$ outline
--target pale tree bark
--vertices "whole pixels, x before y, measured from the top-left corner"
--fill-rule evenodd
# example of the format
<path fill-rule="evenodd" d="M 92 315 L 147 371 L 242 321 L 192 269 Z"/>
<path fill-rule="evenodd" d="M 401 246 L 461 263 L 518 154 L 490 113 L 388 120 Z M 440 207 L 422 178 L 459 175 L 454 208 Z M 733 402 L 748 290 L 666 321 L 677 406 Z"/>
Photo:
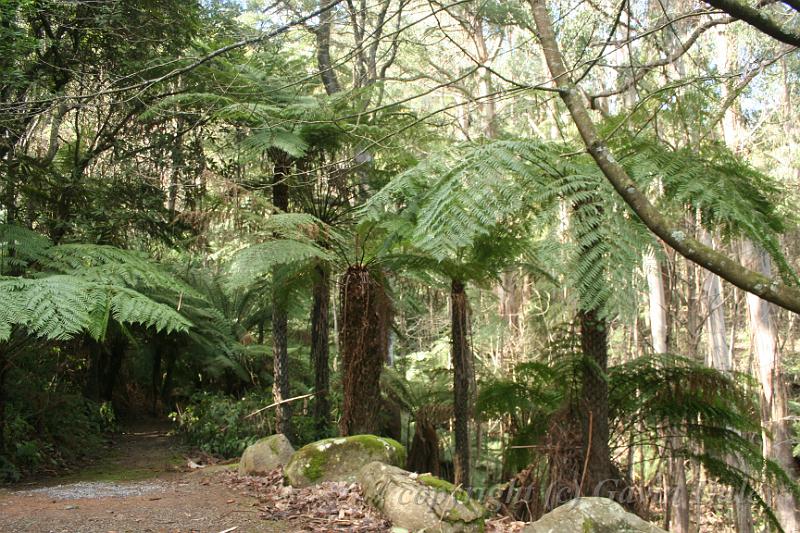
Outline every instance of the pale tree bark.
<path fill-rule="evenodd" d="M 733 366 L 727 344 L 726 335 L 726 323 L 724 309 L 724 298 L 722 285 L 719 276 L 708 273 L 703 281 L 704 309 L 706 320 L 705 326 L 707 343 L 706 359 L 706 365 L 710 367 L 727 373 L 731 371 Z M 709 246 L 713 246 L 714 242 L 710 234 L 705 229 L 700 228 L 700 241 Z"/>
<path fill-rule="evenodd" d="M 644 261 L 644 266 L 648 287 L 650 328 L 651 330 L 653 350 L 654 353 L 664 353 L 668 352 L 668 332 L 667 309 L 664 286 L 664 280 L 661 263 L 657 258 L 653 252 L 646 254 Z"/>
<path fill-rule="evenodd" d="M 761 387 L 761 407 L 763 430 L 763 450 L 765 457 L 774 460 L 792 477 L 796 479 L 797 474 L 792 453 L 792 439 L 788 408 L 787 392 L 782 373 L 777 341 L 777 332 L 770 304 L 754 295 L 748 293 L 746 297 L 752 342 L 758 366 L 758 376 Z M 800 531 L 800 522 L 797 511 L 797 503 L 791 493 L 776 486 L 774 489 L 772 502 L 779 521 L 786 532 Z M 742 244 L 742 260 L 751 268 L 757 269 L 769 277 L 771 269 L 770 258 L 764 250 L 755 246 L 749 241 L 745 240 Z"/>
<path fill-rule="evenodd" d="M 650 326 L 654 353 L 665 353 L 669 351 L 668 341 L 669 331 L 666 296 L 662 266 L 654 254 L 650 253 L 645 258 L 644 263 L 648 287 Z M 682 456 L 674 453 L 670 460 L 670 476 L 673 487 L 669 497 L 670 512 L 665 518 L 665 526 L 675 533 L 689 533 L 689 498 L 684 460 Z M 670 448 L 674 451 L 681 447 L 680 439 L 672 436 L 669 440 Z"/>
<path fill-rule="evenodd" d="M 720 361 L 724 367 L 709 365 L 729 372 L 733 367 L 733 345 L 729 351 L 725 341 L 724 309 L 722 305 L 722 287 L 718 276 L 709 275 L 707 279 L 707 288 L 709 325 L 712 329 L 708 333 L 712 362 Z M 741 151 L 744 134 L 744 126 L 741 120 L 741 110 L 736 99 L 736 95 L 727 84 L 721 84 L 721 100 L 726 103 L 733 98 L 723 109 L 720 123 L 722 127 L 722 139 L 727 147 L 735 153 Z M 737 72 L 740 66 L 738 47 L 735 36 L 726 29 L 720 31 L 715 54 L 717 65 L 729 72 Z M 752 533 L 754 529 L 752 511 L 749 499 L 741 490 L 734 490 L 734 510 L 736 518 L 736 532 L 741 533 Z M 701 235 L 704 245 L 713 246 L 711 235 L 704 231 Z M 749 267 L 757 271 L 770 275 L 769 271 L 751 263 Z M 739 468 L 746 468 L 735 456 L 731 461 L 738 461 Z M 718 321 L 722 321 L 722 325 L 714 327 Z M 794 526 L 785 531 L 796 531 Z"/>
<path fill-rule="evenodd" d="M 337 93 L 341 91 L 341 87 L 335 70 L 333 64 L 331 54 L 331 27 L 334 13 L 333 6 L 342 2 L 341 1 L 327 0 L 321 0 L 320 5 L 320 10 L 325 10 L 320 15 L 318 26 L 313 30 L 316 40 L 317 62 L 324 88 L 329 95 Z"/>
<path fill-rule="evenodd" d="M 729 374 L 733 369 L 732 352 L 728 347 L 726 337 L 726 326 L 723 289 L 720 278 L 714 274 L 708 273 L 703 283 L 704 307 L 704 313 L 706 317 L 706 337 L 707 341 L 706 362 L 707 366 Z M 739 490 L 734 490 L 733 500 L 736 530 L 739 533 L 753 533 L 754 527 L 750 498 Z M 714 240 L 708 231 L 700 227 L 700 241 L 709 246 L 714 246 Z M 727 459 L 738 468 L 747 468 L 740 459 L 734 456 Z"/>
<path fill-rule="evenodd" d="M 750 270 L 723 254 L 704 245 L 686 234 L 679 224 L 672 221 L 654 206 L 631 178 L 610 151 L 606 142 L 601 138 L 577 89 L 566 67 L 558 45 L 545 0 L 529 0 L 537 32 L 550 73 L 588 151 L 604 175 L 624 201 L 649 229 L 680 254 L 742 289 L 796 313 L 800 313 L 800 289 L 789 286 L 755 271 Z"/>

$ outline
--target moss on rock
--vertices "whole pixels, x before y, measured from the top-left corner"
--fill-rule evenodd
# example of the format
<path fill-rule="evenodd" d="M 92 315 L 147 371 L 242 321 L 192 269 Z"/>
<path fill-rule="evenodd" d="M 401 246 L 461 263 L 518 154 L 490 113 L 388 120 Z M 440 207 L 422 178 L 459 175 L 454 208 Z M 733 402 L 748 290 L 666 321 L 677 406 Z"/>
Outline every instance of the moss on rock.
<path fill-rule="evenodd" d="M 394 465 L 401 465 L 405 463 L 406 455 L 405 448 L 393 439 L 371 435 L 356 435 L 351 437 L 329 438 L 309 444 L 295 452 L 285 469 L 286 480 L 294 487 L 302 487 L 325 481 L 354 481 L 357 472 L 364 464 L 374 461 L 379 461 Z"/>
<path fill-rule="evenodd" d="M 393 525 L 413 531 L 421 530 L 442 533 L 479 533 L 483 531 L 485 524 L 484 518 L 486 511 L 480 503 L 470 498 L 467 492 L 446 481 L 427 474 L 417 475 L 389 465 L 376 462 L 364 466 L 359 473 L 358 478 L 367 500 L 392 521 Z"/>

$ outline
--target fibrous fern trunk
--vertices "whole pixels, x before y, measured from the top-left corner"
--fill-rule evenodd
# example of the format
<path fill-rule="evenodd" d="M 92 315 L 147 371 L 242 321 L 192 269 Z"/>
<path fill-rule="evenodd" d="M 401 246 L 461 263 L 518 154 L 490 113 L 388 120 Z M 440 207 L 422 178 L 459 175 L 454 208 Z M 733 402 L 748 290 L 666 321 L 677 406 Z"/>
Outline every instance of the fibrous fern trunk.
<path fill-rule="evenodd" d="M 380 376 L 384 362 L 387 358 L 390 309 L 390 303 L 383 287 L 373 276 L 365 266 L 357 265 L 348 268 L 341 281 L 341 322 L 339 335 L 341 352 L 343 396 L 342 414 L 338 428 L 343 436 L 375 432 L 378 428 L 378 414 L 380 410 Z"/>
<path fill-rule="evenodd" d="M 473 365 L 467 337 L 468 327 L 468 310 L 465 286 L 461 281 L 453 280 L 451 284 L 451 330 L 453 377 L 455 436 L 454 471 L 456 484 L 466 488 L 470 487 L 470 454 L 469 425 L 471 410 L 471 400 L 470 395 Z"/>
<path fill-rule="evenodd" d="M 290 397 L 287 330 L 288 324 L 288 316 L 285 299 L 281 293 L 281 289 L 278 282 L 280 267 L 275 265 L 272 270 L 272 314 L 273 368 L 273 401 L 277 404 L 275 414 L 276 430 L 290 438 L 292 433 L 291 420 L 291 406 L 287 403 L 282 403 Z M 273 154 L 275 162 L 272 187 L 272 200 L 275 210 L 279 213 L 288 211 L 289 191 L 287 180 L 291 170 L 290 160 L 287 154 L 276 150 Z"/>
<path fill-rule="evenodd" d="M 610 485 L 606 482 L 612 478 L 612 470 L 609 445 L 608 394 L 608 386 L 605 375 L 608 358 L 607 335 L 607 323 L 596 310 L 581 310 L 578 315 L 581 337 L 581 349 L 586 362 L 583 372 L 580 409 L 582 422 L 583 450 L 586 468 L 581 474 L 581 492 L 586 495 L 605 496 L 604 490 L 610 490 Z"/>
<path fill-rule="evenodd" d="M 326 435 L 329 429 L 330 419 L 330 410 L 329 387 L 330 378 L 329 363 L 329 311 L 330 289 L 329 270 L 322 264 L 317 264 L 314 269 L 313 299 L 311 321 L 311 360 L 314 371 L 315 381 L 315 397 L 313 411 L 315 430 L 320 438 Z"/>

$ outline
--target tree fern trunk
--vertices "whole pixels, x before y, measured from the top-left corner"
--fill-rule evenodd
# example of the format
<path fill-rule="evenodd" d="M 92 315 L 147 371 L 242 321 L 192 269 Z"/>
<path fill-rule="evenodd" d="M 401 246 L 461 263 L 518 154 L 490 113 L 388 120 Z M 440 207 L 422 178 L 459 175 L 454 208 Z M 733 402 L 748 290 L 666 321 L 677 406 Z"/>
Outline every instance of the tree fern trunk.
<path fill-rule="evenodd" d="M 470 452 L 469 427 L 471 400 L 470 396 L 472 369 L 471 353 L 468 345 L 467 334 L 468 330 L 467 303 L 464 283 L 453 279 L 451 286 L 451 337 L 452 347 L 451 352 L 454 377 L 453 376 L 455 435 L 455 448 L 454 459 L 455 483 L 465 488 L 470 487 Z"/>
<path fill-rule="evenodd" d="M 285 299 L 281 293 L 281 288 L 278 283 L 280 267 L 273 267 L 272 272 L 272 307 L 273 375 L 273 401 L 277 404 L 275 414 L 277 431 L 291 438 L 291 406 L 287 403 L 280 403 L 290 397 L 287 330 L 288 326 L 288 317 Z M 283 152 L 275 150 L 273 154 L 275 164 L 272 187 L 272 201 L 276 212 L 288 212 L 289 188 L 287 181 L 291 168 L 289 157 Z"/>
<path fill-rule="evenodd" d="M 388 335 L 390 311 L 389 301 L 381 285 L 363 265 L 349 267 L 343 277 L 341 285 L 341 316 L 340 343 L 341 350 L 343 397 L 342 414 L 339 425 L 340 432 L 343 436 L 375 432 L 378 428 L 378 415 L 381 403 L 380 392 L 380 376 L 388 350 Z"/>
<path fill-rule="evenodd" d="M 585 495 L 605 496 L 608 490 L 613 490 L 613 485 L 602 483 L 612 478 L 612 471 L 609 446 L 608 398 L 608 386 L 604 375 L 607 369 L 608 352 L 607 345 L 607 328 L 606 321 L 600 317 L 596 310 L 579 311 L 578 317 L 581 334 L 581 348 L 586 361 L 582 378 L 581 408 L 582 420 L 583 450 L 588 455 L 587 470 L 580 474 L 584 480 L 582 491 Z"/>
<path fill-rule="evenodd" d="M 273 351 L 273 401 L 277 403 L 289 398 L 288 351 L 287 329 L 288 319 L 284 306 L 280 304 L 273 303 L 272 329 Z M 276 430 L 291 439 L 291 414 L 290 405 L 286 403 L 276 405 Z"/>
<path fill-rule="evenodd" d="M 314 271 L 314 280 L 311 325 L 311 361 L 313 366 L 315 379 L 315 396 L 313 412 L 316 433 L 320 438 L 325 437 L 329 429 L 330 417 L 329 383 L 330 379 L 329 370 L 329 313 L 330 285 L 328 268 L 321 264 L 316 264 Z"/>

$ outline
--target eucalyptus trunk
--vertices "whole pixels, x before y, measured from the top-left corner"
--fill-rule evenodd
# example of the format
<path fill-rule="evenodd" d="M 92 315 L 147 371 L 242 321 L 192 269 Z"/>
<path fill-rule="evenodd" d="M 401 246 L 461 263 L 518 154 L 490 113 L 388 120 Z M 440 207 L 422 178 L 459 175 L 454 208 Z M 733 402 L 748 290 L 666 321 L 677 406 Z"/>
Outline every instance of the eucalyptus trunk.
<path fill-rule="evenodd" d="M 792 452 L 792 436 L 788 405 L 787 392 L 778 351 L 777 330 L 772 314 L 771 304 L 756 296 L 748 293 L 746 298 L 749 316 L 751 337 L 758 366 L 758 376 L 761 387 L 760 397 L 763 432 L 763 448 L 764 456 L 778 463 L 792 479 L 797 480 L 797 472 Z M 797 514 L 797 503 L 791 493 L 782 487 L 774 487 L 772 496 L 773 504 L 779 522 L 785 531 L 800 531 L 800 521 Z M 744 241 L 742 247 L 743 260 L 751 268 L 760 272 L 767 276 L 771 275 L 770 259 L 766 252 L 749 241 Z"/>
<path fill-rule="evenodd" d="M 340 296 L 341 308 L 340 342 L 343 395 L 342 413 L 339 425 L 340 432 L 343 436 L 377 432 L 379 425 L 378 414 L 381 409 L 380 386 L 380 375 L 388 354 L 388 340 L 390 312 L 390 304 L 383 287 L 363 265 L 356 265 L 348 268 L 342 279 Z"/>
<path fill-rule="evenodd" d="M 470 487 L 470 453 L 469 424 L 471 413 L 471 390 L 473 369 L 472 356 L 467 337 L 468 329 L 468 307 L 464 283 L 454 279 L 451 284 L 451 337 L 452 347 L 451 352 L 453 371 L 454 375 L 453 379 L 455 434 L 454 472 L 456 484 L 466 488 Z"/>

